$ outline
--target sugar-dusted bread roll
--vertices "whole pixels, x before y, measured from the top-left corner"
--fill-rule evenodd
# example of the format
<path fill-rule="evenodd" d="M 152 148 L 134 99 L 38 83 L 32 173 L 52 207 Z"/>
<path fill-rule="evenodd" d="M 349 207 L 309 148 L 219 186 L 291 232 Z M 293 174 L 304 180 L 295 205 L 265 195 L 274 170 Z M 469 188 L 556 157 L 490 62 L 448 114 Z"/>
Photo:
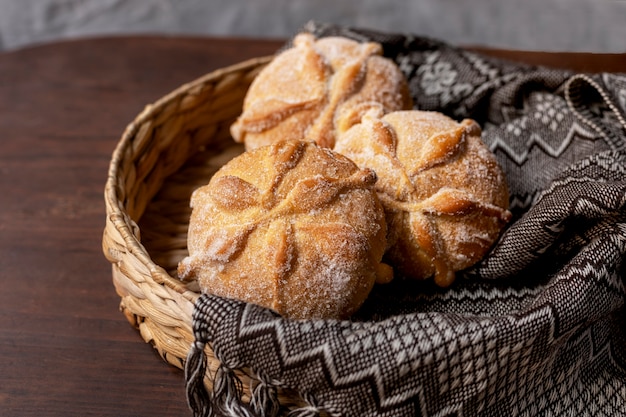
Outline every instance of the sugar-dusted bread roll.
<path fill-rule="evenodd" d="M 360 120 L 361 115 L 375 102 L 387 111 L 412 109 L 412 102 L 405 77 L 394 62 L 382 56 L 382 46 L 377 43 L 361 43 L 341 37 L 328 37 L 317 40 L 310 34 L 299 34 L 294 39 L 292 47 L 279 54 L 260 72 L 251 85 L 245 97 L 242 114 L 231 127 L 231 134 L 236 141 L 245 143 L 246 151 L 281 140 L 298 140 L 305 138 L 325 147 L 333 148 L 336 135 Z"/>
<path fill-rule="evenodd" d="M 188 235 L 189 256 L 180 262 L 178 272 L 182 279 L 197 279 L 203 292 L 259 304 L 290 318 L 347 318 L 360 307 L 376 281 L 385 282 L 392 278 L 392 269 L 381 262 L 386 243 L 386 226 L 383 209 L 373 188 L 377 176 L 371 169 L 360 169 L 349 159 L 312 142 L 285 141 L 244 153 L 224 165 L 207 184 L 194 192 L 191 199 L 192 211 Z"/>
<path fill-rule="evenodd" d="M 467 119 L 459 123 L 441 113 L 412 110 L 395 112 L 384 115 L 382 111 L 371 110 L 362 120 L 339 138 L 334 149 L 355 161 L 361 168 L 368 167 L 374 169 L 378 177 L 376 189 L 386 211 L 388 230 L 388 250 L 385 257 L 400 275 L 421 279 L 433 276 L 439 286 L 448 286 L 454 281 L 456 271 L 470 267 L 484 256 L 498 237 L 503 227 L 512 215 L 508 210 L 508 190 L 505 178 L 494 156 L 481 140 L 481 129 L 474 121 Z"/>

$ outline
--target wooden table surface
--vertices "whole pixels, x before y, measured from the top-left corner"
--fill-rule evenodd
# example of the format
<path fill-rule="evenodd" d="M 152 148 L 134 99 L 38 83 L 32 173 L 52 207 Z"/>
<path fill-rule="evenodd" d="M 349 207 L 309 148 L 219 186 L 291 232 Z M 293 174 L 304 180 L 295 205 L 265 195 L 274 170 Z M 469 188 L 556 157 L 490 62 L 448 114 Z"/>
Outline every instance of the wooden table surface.
<path fill-rule="evenodd" d="M 250 58 L 273 53 L 283 42 L 275 40 L 151 37 L 115 37 L 59 42 L 0 54 L 0 308 L 0 416 L 188 416 L 182 372 L 165 363 L 118 311 L 119 298 L 112 285 L 110 266 L 102 254 L 101 241 L 105 215 L 103 193 L 110 156 L 125 126 L 147 105 L 177 87 L 212 70 Z M 505 58 L 590 72 L 605 71 L 626 72 L 626 55 L 564 54 L 482 50 Z"/>

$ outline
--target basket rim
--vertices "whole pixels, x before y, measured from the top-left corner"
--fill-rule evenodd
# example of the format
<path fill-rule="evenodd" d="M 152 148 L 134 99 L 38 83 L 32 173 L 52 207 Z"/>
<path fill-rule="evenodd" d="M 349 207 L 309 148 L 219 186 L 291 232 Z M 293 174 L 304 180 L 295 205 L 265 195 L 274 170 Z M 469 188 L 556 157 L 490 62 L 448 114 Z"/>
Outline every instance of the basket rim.
<path fill-rule="evenodd" d="M 117 191 L 119 186 L 118 169 L 124 157 L 124 153 L 131 145 L 132 139 L 138 131 L 143 123 L 154 117 L 171 102 L 186 94 L 195 87 L 214 81 L 228 74 L 248 68 L 254 68 L 269 62 L 274 57 L 270 55 L 248 59 L 229 66 L 219 68 L 197 78 L 178 87 L 152 103 L 147 104 L 144 108 L 125 128 L 113 151 L 109 165 L 104 190 L 104 196 L 106 212 L 106 217 L 120 234 L 123 239 L 126 251 L 136 257 L 147 267 L 156 283 L 164 285 L 181 294 L 191 302 L 195 302 L 199 294 L 190 291 L 183 283 L 176 280 L 152 259 L 147 250 L 133 231 L 133 227 L 128 221 L 133 221 L 124 211 Z"/>

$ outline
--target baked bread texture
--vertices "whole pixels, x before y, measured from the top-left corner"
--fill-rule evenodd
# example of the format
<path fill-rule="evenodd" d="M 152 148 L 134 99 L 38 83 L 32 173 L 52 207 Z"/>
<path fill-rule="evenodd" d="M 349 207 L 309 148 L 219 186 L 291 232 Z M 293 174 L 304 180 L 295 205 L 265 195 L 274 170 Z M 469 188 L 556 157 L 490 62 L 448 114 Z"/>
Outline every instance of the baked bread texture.
<path fill-rule="evenodd" d="M 469 267 L 484 257 L 510 218 L 507 183 L 495 157 L 481 140 L 481 129 L 477 123 L 468 119 L 458 122 L 440 113 L 414 110 L 386 113 L 381 109 L 371 109 L 360 122 L 339 137 L 334 150 L 346 156 L 362 168 L 369 167 L 377 173 L 378 179 L 375 187 L 386 212 L 388 231 L 388 247 L 385 257 L 399 275 L 422 280 L 434 275 L 435 283 L 443 287 L 448 286 L 455 280 L 455 272 Z"/>
<path fill-rule="evenodd" d="M 329 37 L 317 39 L 311 34 L 301 33 L 294 38 L 292 47 L 278 54 L 258 75 L 252 83 L 244 99 L 242 114 L 231 127 L 231 133 L 236 142 L 245 143 L 245 149 L 249 150 L 281 140 L 311 140 L 322 146 L 332 148 L 337 135 L 359 121 L 370 106 L 377 105 L 388 111 L 412 109 L 412 102 L 406 79 L 398 67 L 393 61 L 382 56 L 382 45 L 373 42 L 361 43 L 342 37 Z"/>
<path fill-rule="evenodd" d="M 386 246 L 386 227 L 384 211 L 373 188 L 377 177 L 371 169 L 361 169 L 345 157 L 312 142 L 284 141 L 245 152 L 229 161 L 214 175 L 208 184 L 197 189 L 191 197 L 192 211 L 188 233 L 188 256 L 179 263 L 178 272 L 181 280 L 197 279 L 202 292 L 238 299 L 267 307 L 288 318 L 346 318 L 356 311 L 368 296 L 375 282 L 388 282 L 392 277 L 392 269 L 381 262 Z"/>

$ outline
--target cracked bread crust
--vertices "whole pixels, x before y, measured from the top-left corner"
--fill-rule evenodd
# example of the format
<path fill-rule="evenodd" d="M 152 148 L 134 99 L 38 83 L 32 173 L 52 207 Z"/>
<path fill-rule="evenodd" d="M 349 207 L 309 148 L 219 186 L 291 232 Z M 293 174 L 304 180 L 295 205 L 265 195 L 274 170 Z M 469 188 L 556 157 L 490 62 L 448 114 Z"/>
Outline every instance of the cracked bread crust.
<path fill-rule="evenodd" d="M 371 169 L 359 169 L 351 160 L 311 142 L 286 141 L 244 153 L 223 166 L 207 184 L 194 192 L 191 200 L 192 210 L 188 239 L 189 256 L 180 262 L 178 270 L 181 279 L 197 279 L 203 292 L 259 304 L 290 318 L 346 318 L 356 311 L 368 296 L 375 282 L 386 282 L 392 278 L 392 269 L 381 262 L 385 247 L 386 226 L 383 209 L 373 188 L 377 176 Z"/>
<path fill-rule="evenodd" d="M 329 37 L 316 40 L 313 35 L 302 33 L 294 38 L 293 47 L 277 55 L 256 77 L 246 94 L 241 115 L 231 127 L 231 133 L 236 142 L 245 143 L 246 151 L 282 140 L 305 140 L 313 141 L 324 147 L 333 148 L 336 136 L 358 122 L 367 109 L 374 105 L 381 106 L 387 111 L 411 109 L 413 104 L 405 77 L 394 62 L 382 56 L 382 45 L 373 42 L 361 43 L 341 37 Z"/>
<path fill-rule="evenodd" d="M 508 188 L 504 175 L 495 158 L 481 140 L 481 129 L 477 123 L 469 119 L 458 122 L 440 113 L 415 110 L 385 113 L 381 109 L 371 109 L 359 124 L 355 125 L 338 139 L 335 150 L 352 159 L 362 168 L 367 167 L 375 170 L 379 178 L 375 187 L 386 211 L 388 230 L 388 246 L 386 259 L 401 276 L 419 279 L 434 277 L 435 283 L 443 287 L 449 286 L 455 279 L 455 272 L 470 267 L 484 257 L 510 218 Z"/>

